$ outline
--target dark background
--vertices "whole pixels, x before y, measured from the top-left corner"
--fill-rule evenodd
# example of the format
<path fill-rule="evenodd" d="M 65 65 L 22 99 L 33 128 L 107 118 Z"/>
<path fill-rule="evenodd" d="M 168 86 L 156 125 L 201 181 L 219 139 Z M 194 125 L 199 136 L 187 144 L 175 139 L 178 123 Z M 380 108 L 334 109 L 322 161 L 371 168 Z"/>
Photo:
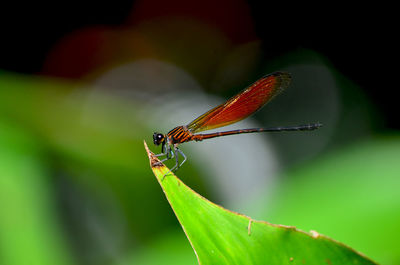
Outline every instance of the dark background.
<path fill-rule="evenodd" d="M 364 5 L 353 6 L 336 2 L 307 5 L 258 1 L 249 1 L 251 12 L 255 23 L 256 33 L 261 40 L 269 39 L 263 43 L 266 56 L 271 58 L 299 48 L 312 49 L 322 54 L 329 59 L 336 69 L 353 81 L 360 85 L 379 110 L 383 119 L 381 126 L 391 129 L 399 129 L 397 103 L 397 83 L 394 64 L 397 51 L 393 41 L 396 34 L 395 25 L 390 6 L 379 4 L 368 6 Z M 0 69 L 27 74 L 38 74 L 48 52 L 55 43 L 66 34 L 85 26 L 98 25 L 117 26 L 123 24 L 129 14 L 135 1 L 126 1 L 99 2 L 59 1 L 52 3 L 21 3 L 3 7 L 1 19 Z"/>

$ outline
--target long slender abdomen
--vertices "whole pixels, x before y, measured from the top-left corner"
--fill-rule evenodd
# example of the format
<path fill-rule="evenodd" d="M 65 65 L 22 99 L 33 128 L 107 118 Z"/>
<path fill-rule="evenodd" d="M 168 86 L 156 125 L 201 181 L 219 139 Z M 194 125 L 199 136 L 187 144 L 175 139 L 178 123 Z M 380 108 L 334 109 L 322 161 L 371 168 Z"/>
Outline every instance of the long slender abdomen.
<path fill-rule="evenodd" d="M 201 141 L 205 139 L 208 139 L 223 136 L 231 135 L 248 133 L 267 132 L 271 132 L 292 131 L 308 131 L 317 129 L 322 126 L 320 123 L 314 123 L 316 124 L 311 124 L 295 126 L 285 127 L 262 128 L 258 128 L 246 129 L 236 130 L 206 134 L 202 134 L 192 135 L 189 141 L 192 140 L 197 141 Z"/>
<path fill-rule="evenodd" d="M 221 132 L 212 133 L 208 134 L 201 134 L 193 135 L 191 138 L 191 140 L 197 141 L 201 141 L 207 139 L 223 136 L 239 134 L 246 133 L 262 132 L 263 129 L 259 128 L 255 128 L 257 129 L 248 129 L 236 130 Z"/>

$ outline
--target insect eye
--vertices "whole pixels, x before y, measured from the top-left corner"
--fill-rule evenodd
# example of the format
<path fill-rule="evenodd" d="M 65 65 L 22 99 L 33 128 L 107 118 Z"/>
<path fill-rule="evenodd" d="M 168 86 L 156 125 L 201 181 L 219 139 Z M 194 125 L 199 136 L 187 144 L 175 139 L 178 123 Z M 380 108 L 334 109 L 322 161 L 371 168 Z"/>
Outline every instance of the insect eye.
<path fill-rule="evenodd" d="M 153 136 L 153 140 L 155 145 L 157 145 L 161 144 L 164 138 L 164 135 L 160 133 L 154 133 Z"/>

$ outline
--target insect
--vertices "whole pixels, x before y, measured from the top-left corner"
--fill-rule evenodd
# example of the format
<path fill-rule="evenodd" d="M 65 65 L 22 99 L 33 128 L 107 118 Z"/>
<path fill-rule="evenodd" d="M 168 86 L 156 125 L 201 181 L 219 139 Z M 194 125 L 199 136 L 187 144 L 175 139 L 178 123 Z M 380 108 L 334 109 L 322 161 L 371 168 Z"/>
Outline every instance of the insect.
<path fill-rule="evenodd" d="M 153 141 L 156 146 L 161 144 L 162 148 L 161 153 L 155 156 L 167 156 L 161 162 L 171 159 L 175 157 L 176 165 L 169 171 L 174 171 L 180 168 L 187 159 L 184 153 L 178 147 L 179 144 L 192 141 L 201 141 L 207 139 L 223 136 L 248 133 L 267 132 L 294 131 L 308 131 L 317 129 L 323 125 L 319 123 L 315 123 L 303 125 L 286 127 L 258 128 L 235 130 L 211 133 L 207 134 L 197 134 L 200 132 L 226 126 L 237 122 L 249 116 L 257 111 L 273 98 L 289 86 L 291 79 L 291 75 L 286 72 L 276 72 L 263 77 L 224 103 L 210 110 L 186 125 L 176 127 L 166 134 L 155 132 L 153 135 Z M 183 156 L 183 161 L 179 162 L 179 155 Z"/>

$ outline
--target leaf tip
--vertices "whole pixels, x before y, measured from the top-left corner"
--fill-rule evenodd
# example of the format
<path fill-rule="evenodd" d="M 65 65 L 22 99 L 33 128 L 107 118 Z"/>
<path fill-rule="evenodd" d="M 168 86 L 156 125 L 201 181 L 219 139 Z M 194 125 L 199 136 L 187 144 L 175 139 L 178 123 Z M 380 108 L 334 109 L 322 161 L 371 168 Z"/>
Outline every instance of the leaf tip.
<path fill-rule="evenodd" d="M 160 161 L 154 154 L 155 153 L 152 153 L 148 147 L 147 143 L 146 142 L 145 140 L 144 142 L 144 146 L 149 158 L 150 162 L 150 164 L 151 168 L 155 168 L 162 167 L 163 165 Z"/>

